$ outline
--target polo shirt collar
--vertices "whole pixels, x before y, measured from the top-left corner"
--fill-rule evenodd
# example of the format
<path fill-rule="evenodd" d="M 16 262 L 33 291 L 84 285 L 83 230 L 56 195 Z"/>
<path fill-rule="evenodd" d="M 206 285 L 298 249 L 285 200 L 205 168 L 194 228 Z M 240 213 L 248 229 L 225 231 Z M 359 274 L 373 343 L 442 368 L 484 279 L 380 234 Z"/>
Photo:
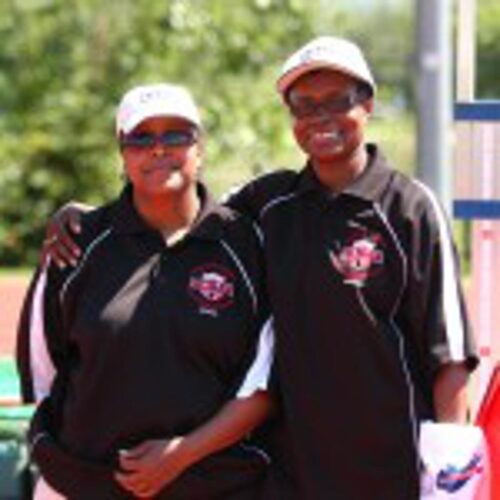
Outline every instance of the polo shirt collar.
<path fill-rule="evenodd" d="M 336 196 L 343 194 L 363 199 L 369 201 L 378 201 L 386 189 L 388 183 L 392 177 L 393 171 L 380 149 L 374 144 L 367 144 L 368 159 L 368 163 L 366 167 L 359 177 L 358 177 L 340 193 L 336 193 Z M 310 163 L 301 171 L 298 187 L 299 193 L 316 192 L 320 192 L 324 195 L 329 193 L 317 178 Z"/>
<path fill-rule="evenodd" d="M 199 182 L 197 188 L 201 201 L 201 209 L 190 230 L 187 237 L 216 240 L 221 239 L 223 232 L 224 222 L 235 218 L 235 213 L 230 208 L 223 206 L 216 202 L 207 189 L 204 184 Z M 132 186 L 129 184 L 125 186 L 116 202 L 111 207 L 111 221 L 116 231 L 123 234 L 146 233 L 157 232 L 145 222 L 137 211 L 132 200 Z"/>
<path fill-rule="evenodd" d="M 222 238 L 224 231 L 224 227 L 227 222 L 236 218 L 236 213 L 230 208 L 222 205 L 217 202 L 203 184 L 198 183 L 198 192 L 202 202 L 200 211 L 192 227 L 188 236 L 204 239 L 214 240 L 218 240 Z"/>
<path fill-rule="evenodd" d="M 378 201 L 386 190 L 389 183 L 393 175 L 393 170 L 388 163 L 385 157 L 378 147 L 374 144 L 367 144 L 368 159 L 368 164 L 362 173 L 349 185 L 344 189 L 343 193 L 369 201 L 373 202 Z"/>

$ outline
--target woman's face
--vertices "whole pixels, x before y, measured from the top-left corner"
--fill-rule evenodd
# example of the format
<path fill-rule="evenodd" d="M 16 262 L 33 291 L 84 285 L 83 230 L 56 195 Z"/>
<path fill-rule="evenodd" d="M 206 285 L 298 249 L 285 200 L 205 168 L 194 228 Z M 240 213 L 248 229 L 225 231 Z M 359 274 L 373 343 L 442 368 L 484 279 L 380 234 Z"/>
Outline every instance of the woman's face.
<path fill-rule="evenodd" d="M 304 75 L 293 84 L 289 94 L 288 104 L 292 114 L 294 134 L 298 144 L 308 156 L 319 163 L 328 162 L 338 162 L 348 158 L 363 144 L 365 127 L 373 105 L 372 99 L 362 101 L 358 98 L 356 81 L 344 74 L 332 71 L 321 70 Z"/>
<path fill-rule="evenodd" d="M 129 133 L 120 137 L 121 153 L 123 158 L 126 175 L 137 193 L 150 196 L 180 192 L 195 185 L 202 160 L 202 150 L 199 130 L 186 120 L 172 117 L 153 117 L 143 121 Z"/>

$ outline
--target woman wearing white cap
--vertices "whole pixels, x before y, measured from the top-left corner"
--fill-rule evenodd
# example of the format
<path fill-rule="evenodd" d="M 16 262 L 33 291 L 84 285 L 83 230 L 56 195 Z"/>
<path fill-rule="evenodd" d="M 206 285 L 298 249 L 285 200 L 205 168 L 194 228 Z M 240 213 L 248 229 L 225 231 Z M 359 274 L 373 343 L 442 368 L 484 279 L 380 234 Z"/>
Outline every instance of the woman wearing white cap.
<path fill-rule="evenodd" d="M 376 88 L 373 77 L 360 48 L 348 40 L 321 36 L 302 47 L 286 61 L 276 85 L 290 114 L 295 139 L 308 158 L 302 172 L 285 171 L 269 174 L 248 185 L 232 199 L 231 205 L 258 218 L 264 231 L 270 299 L 277 341 L 276 360 L 298 476 L 298 499 L 411 500 L 419 499 L 421 464 L 418 441 L 421 421 L 465 422 L 467 411 L 466 390 L 468 375 L 478 363 L 467 319 L 454 247 L 446 216 L 430 189 L 392 168 L 376 144 L 366 144 L 366 127 L 373 109 Z M 451 468 L 437 475 L 443 480 L 434 485 L 437 496 L 445 496 L 463 486 L 456 477 L 446 482 L 455 470 Z M 475 474 L 485 465 L 482 461 Z"/>
<path fill-rule="evenodd" d="M 294 135 L 308 162 L 300 173 L 292 170 L 272 173 L 250 183 L 230 200 L 232 206 L 255 217 L 264 232 L 268 290 L 277 340 L 276 362 L 285 418 L 288 423 L 297 481 L 296 498 L 318 500 L 413 500 L 418 498 L 421 467 L 418 444 L 420 422 L 424 420 L 464 422 L 467 407 L 466 386 L 469 371 L 478 364 L 466 316 L 453 243 L 443 210 L 428 188 L 394 170 L 376 145 L 365 143 L 366 126 L 372 112 L 375 92 L 374 78 L 359 47 L 347 40 L 321 36 L 302 47 L 287 60 L 276 85 L 290 114 Z M 51 245 L 54 257 L 64 259 L 64 245 Z M 54 225 L 62 239 L 68 238 L 61 221 Z"/>
<path fill-rule="evenodd" d="M 267 388 L 274 341 L 263 290 L 260 242 L 253 226 L 234 212 L 215 203 L 198 178 L 202 162 L 201 123 L 198 111 L 188 91 L 170 83 L 136 87 L 124 95 L 117 112 L 116 127 L 127 183 L 118 199 L 85 215 L 78 241 L 84 256 L 76 268 L 59 269 L 48 256 L 38 268 L 25 301 L 19 330 L 18 359 L 25 400 L 38 402 L 29 437 L 31 453 L 42 474 L 34 499 L 79 499 L 164 498 L 181 500 L 256 499 L 270 459 L 248 436 L 251 430 L 266 419 L 271 408 Z"/>

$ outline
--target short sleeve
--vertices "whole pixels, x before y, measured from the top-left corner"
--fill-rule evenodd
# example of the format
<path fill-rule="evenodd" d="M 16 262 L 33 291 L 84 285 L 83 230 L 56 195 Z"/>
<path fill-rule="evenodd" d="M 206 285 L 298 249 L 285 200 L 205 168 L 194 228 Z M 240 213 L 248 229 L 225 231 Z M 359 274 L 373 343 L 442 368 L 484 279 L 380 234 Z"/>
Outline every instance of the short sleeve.
<path fill-rule="evenodd" d="M 411 239 L 412 245 L 409 265 L 408 308 L 409 325 L 414 331 L 416 343 L 422 344 L 431 380 L 440 368 L 443 364 L 464 362 L 470 370 L 474 369 L 478 362 L 465 303 L 461 281 L 458 257 L 449 224 L 443 209 L 430 189 L 420 184 L 423 194 L 413 214 Z"/>
<path fill-rule="evenodd" d="M 270 317 L 262 327 L 260 332 L 255 356 L 236 395 L 237 398 L 245 398 L 260 390 L 266 390 L 268 389 L 274 357 L 274 348 L 275 344 L 273 323 Z"/>

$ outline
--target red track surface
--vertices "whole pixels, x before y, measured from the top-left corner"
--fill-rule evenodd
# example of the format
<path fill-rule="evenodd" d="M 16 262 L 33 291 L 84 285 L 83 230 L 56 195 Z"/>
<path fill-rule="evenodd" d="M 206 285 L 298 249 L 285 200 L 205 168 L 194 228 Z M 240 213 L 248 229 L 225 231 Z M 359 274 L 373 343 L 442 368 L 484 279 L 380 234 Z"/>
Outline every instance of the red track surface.
<path fill-rule="evenodd" d="M 29 279 L 25 277 L 6 277 L 0 279 L 0 357 L 7 356 L 12 356 L 14 352 L 15 338 L 16 327 L 23 299 Z"/>

